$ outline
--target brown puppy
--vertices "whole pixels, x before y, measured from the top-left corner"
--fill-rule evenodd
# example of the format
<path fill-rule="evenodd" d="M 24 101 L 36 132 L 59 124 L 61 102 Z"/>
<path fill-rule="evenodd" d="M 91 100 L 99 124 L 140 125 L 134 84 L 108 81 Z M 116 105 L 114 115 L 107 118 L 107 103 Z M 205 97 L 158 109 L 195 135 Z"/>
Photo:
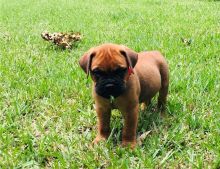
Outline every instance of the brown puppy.
<path fill-rule="evenodd" d="M 96 110 L 98 118 L 98 133 L 93 143 L 98 143 L 99 141 L 107 139 L 110 133 L 110 124 L 111 110 L 116 108 L 120 110 L 124 118 L 124 125 L 122 137 L 122 145 L 130 145 L 133 149 L 136 144 L 136 131 L 138 119 L 138 113 L 139 103 L 149 104 L 152 98 L 159 92 L 158 103 L 158 107 L 164 108 L 168 91 L 169 80 L 168 79 L 168 66 L 163 56 L 158 51 L 145 52 L 137 53 L 125 46 L 113 44 L 105 44 L 92 48 L 86 53 L 82 57 L 79 62 L 80 66 L 89 76 L 90 72 L 93 82 L 93 96 L 95 100 Z"/>

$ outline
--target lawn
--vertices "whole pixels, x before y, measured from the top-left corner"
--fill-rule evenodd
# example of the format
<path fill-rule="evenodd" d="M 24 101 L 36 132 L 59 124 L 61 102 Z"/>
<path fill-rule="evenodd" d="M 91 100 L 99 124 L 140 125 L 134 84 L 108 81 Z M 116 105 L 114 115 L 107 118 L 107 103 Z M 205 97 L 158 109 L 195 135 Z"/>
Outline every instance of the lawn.
<path fill-rule="evenodd" d="M 86 0 L 80 1 L 48 0 L 0 0 L 0 138 L 0 168 L 121 168 L 220 168 L 220 2 L 204 0 L 183 0 L 179 1 L 169 0 L 102 0 L 92 1 Z M 146 110 L 140 113 L 137 135 L 151 131 L 142 144 L 133 151 L 120 146 L 121 138 L 122 119 L 120 112 L 114 111 L 112 117 L 112 133 L 107 142 L 103 142 L 96 146 L 90 145 L 96 134 L 96 114 L 93 107 L 94 102 L 91 95 L 91 78 L 87 79 L 85 74 L 78 65 L 79 58 L 90 48 L 106 42 L 123 44 L 137 51 L 150 50 L 160 50 L 165 56 L 170 66 L 170 85 L 166 117 L 161 118 L 156 110 L 156 98 Z M 45 29 L 51 32 L 62 31 L 66 32 L 73 31 L 80 31 L 83 35 L 83 40 L 76 45 L 72 50 L 62 50 L 43 40 L 40 35 Z"/>

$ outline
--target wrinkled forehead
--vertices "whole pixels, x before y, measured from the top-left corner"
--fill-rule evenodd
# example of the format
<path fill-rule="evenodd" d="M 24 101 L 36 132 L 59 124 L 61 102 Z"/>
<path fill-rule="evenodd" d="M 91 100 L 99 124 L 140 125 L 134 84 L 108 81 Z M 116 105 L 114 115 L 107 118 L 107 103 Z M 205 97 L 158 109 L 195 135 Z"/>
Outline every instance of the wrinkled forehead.
<path fill-rule="evenodd" d="M 92 59 L 91 70 L 92 70 L 96 68 L 100 68 L 99 69 L 108 71 L 109 70 L 114 70 L 118 68 L 119 67 L 127 67 L 126 60 L 124 56 L 120 53 L 120 49 L 116 48 L 99 48 L 95 50 L 95 54 L 93 60 Z"/>

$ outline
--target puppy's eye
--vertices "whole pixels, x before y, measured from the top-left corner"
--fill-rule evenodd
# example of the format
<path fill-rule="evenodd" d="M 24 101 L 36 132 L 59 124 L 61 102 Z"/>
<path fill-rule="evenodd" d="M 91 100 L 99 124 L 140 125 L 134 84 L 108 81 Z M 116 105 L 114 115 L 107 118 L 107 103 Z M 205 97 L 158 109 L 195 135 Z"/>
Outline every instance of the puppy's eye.
<path fill-rule="evenodd" d="M 95 69 L 91 71 L 93 72 L 91 73 L 95 74 L 99 74 L 101 71 L 99 69 Z"/>
<path fill-rule="evenodd" d="M 99 69 L 95 69 L 90 72 L 93 74 L 93 75 L 98 77 L 99 76 L 105 75 L 104 74 L 104 72 Z"/>
<path fill-rule="evenodd" d="M 127 68 L 118 68 L 113 72 L 116 74 L 120 76 L 124 76 L 127 70 Z"/>
<path fill-rule="evenodd" d="M 92 73 L 100 73 L 102 71 L 98 69 L 94 69 L 93 71 L 92 69 Z"/>

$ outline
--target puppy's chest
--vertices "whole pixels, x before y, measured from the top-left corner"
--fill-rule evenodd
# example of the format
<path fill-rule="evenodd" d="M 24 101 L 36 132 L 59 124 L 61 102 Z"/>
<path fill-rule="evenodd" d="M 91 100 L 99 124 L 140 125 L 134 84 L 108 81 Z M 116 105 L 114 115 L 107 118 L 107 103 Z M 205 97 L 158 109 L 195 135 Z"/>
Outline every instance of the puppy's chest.
<path fill-rule="evenodd" d="M 126 111 L 129 104 L 127 101 L 127 99 L 117 99 L 117 98 L 114 100 L 110 100 L 111 109 L 114 110 L 112 109 L 117 109 L 122 112 Z"/>
<path fill-rule="evenodd" d="M 114 100 L 116 99 L 112 100 L 110 98 L 110 103 L 111 109 L 119 109 L 120 105 L 119 107 L 118 101 Z"/>

